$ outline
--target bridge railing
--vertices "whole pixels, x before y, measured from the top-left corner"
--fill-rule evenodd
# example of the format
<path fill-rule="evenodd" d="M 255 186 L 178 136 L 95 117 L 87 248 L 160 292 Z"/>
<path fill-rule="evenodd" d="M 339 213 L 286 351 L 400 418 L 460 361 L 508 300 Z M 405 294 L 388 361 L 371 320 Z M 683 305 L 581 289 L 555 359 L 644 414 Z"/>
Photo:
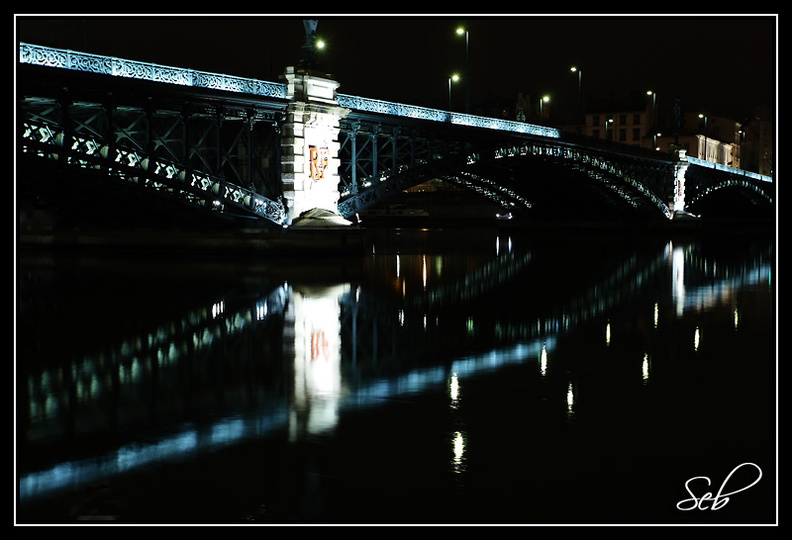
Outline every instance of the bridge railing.
<path fill-rule="evenodd" d="M 559 138 L 561 133 L 557 129 L 528 123 L 459 113 L 367 98 L 342 94 L 338 94 L 337 99 L 340 106 L 354 110 L 409 118 L 451 123 L 457 125 L 461 125 L 536 135 L 552 138 Z"/>
<path fill-rule="evenodd" d="M 273 83 L 259 80 L 160 65 L 156 64 L 54 48 L 24 43 L 20 43 L 19 54 L 20 63 L 73 70 L 98 74 L 124 77 L 164 83 L 244 93 L 273 98 L 286 99 L 286 85 L 279 83 Z"/>
<path fill-rule="evenodd" d="M 20 63 L 73 70 L 99 74 L 132 78 L 165 83 L 243 93 L 281 99 L 287 99 L 287 85 L 284 84 L 168 66 L 24 43 L 19 43 Z M 337 94 L 339 106 L 356 110 L 408 118 L 450 123 L 459 125 L 515 132 L 554 138 L 561 137 L 558 129 L 514 121 L 471 115 L 342 94 Z"/>
<path fill-rule="evenodd" d="M 686 159 L 690 164 L 714 169 L 730 173 L 730 174 L 743 176 L 761 181 L 773 183 L 772 177 L 749 171 L 728 166 L 700 159 L 687 156 Z"/>

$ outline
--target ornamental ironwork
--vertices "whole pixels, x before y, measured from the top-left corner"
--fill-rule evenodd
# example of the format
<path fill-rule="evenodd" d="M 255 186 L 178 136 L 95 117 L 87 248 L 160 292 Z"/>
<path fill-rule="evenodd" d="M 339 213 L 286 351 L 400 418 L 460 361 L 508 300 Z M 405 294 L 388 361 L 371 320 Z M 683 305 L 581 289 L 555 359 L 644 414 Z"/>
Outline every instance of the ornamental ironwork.
<path fill-rule="evenodd" d="M 156 82 L 243 93 L 266 97 L 282 99 L 287 99 L 287 85 L 253 79 L 168 66 L 24 43 L 20 43 L 20 63 L 145 80 Z M 521 122 L 471 115 L 342 94 L 338 94 L 337 99 L 339 106 L 360 111 L 414 119 L 432 121 L 553 138 L 560 138 L 560 133 L 558 129 Z"/>
<path fill-rule="evenodd" d="M 163 83 L 243 93 L 266 97 L 286 99 L 286 85 L 253 79 L 167 66 L 118 58 L 40 46 L 20 42 L 20 63 L 137 79 Z"/>
<path fill-rule="evenodd" d="M 514 132 L 522 134 L 533 135 L 551 138 L 559 138 L 561 133 L 557 129 L 515 121 L 464 114 L 441 110 L 354 96 L 339 94 L 336 99 L 340 106 L 358 111 L 401 117 L 418 120 L 426 120 L 480 128 Z"/>
<path fill-rule="evenodd" d="M 116 145 L 111 147 L 104 140 L 67 133 L 61 127 L 24 121 L 22 128 L 22 153 L 86 169 L 102 169 L 107 176 L 137 184 L 169 195 L 194 205 L 203 206 L 209 205 L 209 209 L 221 213 L 239 211 L 282 225 L 286 220 L 286 211 L 281 201 L 273 201 L 253 191 L 199 171 L 187 170 L 175 163 Z"/>

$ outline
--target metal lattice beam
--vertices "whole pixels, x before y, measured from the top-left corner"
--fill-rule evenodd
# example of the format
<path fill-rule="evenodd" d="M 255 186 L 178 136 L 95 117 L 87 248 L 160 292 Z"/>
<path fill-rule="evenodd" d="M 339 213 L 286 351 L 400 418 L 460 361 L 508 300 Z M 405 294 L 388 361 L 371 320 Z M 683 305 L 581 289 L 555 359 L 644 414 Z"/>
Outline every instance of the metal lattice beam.
<path fill-rule="evenodd" d="M 83 169 L 93 174 L 99 172 L 108 178 L 128 182 L 189 204 L 226 214 L 235 213 L 266 220 L 281 225 L 285 219 L 285 209 L 279 201 L 273 201 L 254 192 L 213 176 L 186 169 L 176 163 L 154 158 L 140 152 L 118 146 L 112 147 L 105 140 L 72 134 L 51 125 L 26 122 L 23 126 L 22 141 L 22 154 L 61 164 L 66 167 Z"/>

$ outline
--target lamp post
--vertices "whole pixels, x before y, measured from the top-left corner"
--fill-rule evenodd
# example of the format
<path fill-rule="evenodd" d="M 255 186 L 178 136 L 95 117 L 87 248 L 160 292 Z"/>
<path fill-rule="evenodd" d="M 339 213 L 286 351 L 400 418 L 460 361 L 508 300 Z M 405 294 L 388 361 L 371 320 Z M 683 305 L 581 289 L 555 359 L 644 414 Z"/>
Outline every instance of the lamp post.
<path fill-rule="evenodd" d="M 452 74 L 448 79 L 448 106 L 450 111 L 452 108 L 451 94 L 452 82 L 455 82 L 459 80 L 459 76 L 456 74 Z"/>
<path fill-rule="evenodd" d="M 316 31 L 318 26 L 318 19 L 304 19 L 303 22 L 306 40 L 302 48 L 304 56 L 300 63 L 301 66 L 307 69 L 314 69 L 317 67 L 315 59 L 315 56 L 317 49 L 322 48 L 324 44 L 321 40 L 317 41 Z"/>
<path fill-rule="evenodd" d="M 582 71 L 580 68 L 573 66 L 571 69 L 572 72 L 578 72 L 578 110 L 577 114 L 578 118 L 578 132 L 581 132 L 582 117 L 581 119 L 582 103 Z"/>
<path fill-rule="evenodd" d="M 656 92 L 651 90 L 647 90 L 647 95 L 652 95 L 652 109 L 649 130 L 650 128 L 653 132 L 656 128 L 655 124 L 656 108 Z"/>
<path fill-rule="evenodd" d="M 549 96 L 543 96 L 539 101 L 539 118 L 540 124 L 542 123 L 543 119 L 543 103 L 548 102 L 549 102 L 550 98 Z"/>
<path fill-rule="evenodd" d="M 461 27 L 456 30 L 457 35 L 461 35 L 464 34 L 465 38 L 465 87 L 466 91 L 465 102 L 465 114 L 469 113 L 469 102 L 470 92 L 469 83 L 470 79 L 469 72 L 469 31 Z"/>
<path fill-rule="evenodd" d="M 707 158 L 707 125 L 708 117 L 706 114 L 700 113 L 698 116 L 704 120 L 704 145 L 703 154 L 704 156 L 703 158 L 706 162 Z"/>
<path fill-rule="evenodd" d="M 605 138 L 608 142 L 610 140 L 609 137 L 609 129 L 610 125 L 614 122 L 613 118 L 607 118 L 607 119 L 605 123 Z"/>

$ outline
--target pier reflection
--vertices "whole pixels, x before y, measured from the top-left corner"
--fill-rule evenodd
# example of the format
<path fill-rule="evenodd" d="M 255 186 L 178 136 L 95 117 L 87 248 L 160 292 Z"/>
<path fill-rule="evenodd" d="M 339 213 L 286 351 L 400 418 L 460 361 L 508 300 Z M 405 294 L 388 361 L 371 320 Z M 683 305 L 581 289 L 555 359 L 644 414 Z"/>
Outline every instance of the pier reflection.
<path fill-rule="evenodd" d="M 725 261 L 701 251 L 696 243 L 662 242 L 640 250 L 607 247 L 608 254 L 594 257 L 598 246 L 570 244 L 577 252 L 560 257 L 545 244 L 496 233 L 457 250 L 418 243 L 374 245 L 366 256 L 309 269 L 309 278 L 289 271 L 288 263 L 238 264 L 233 273 L 218 265 L 147 263 L 144 267 L 120 264 L 112 270 L 92 260 L 23 259 L 20 264 L 18 294 L 17 418 L 19 501 L 22 506 L 151 467 L 200 457 L 247 441 L 284 437 L 293 443 L 334 434 L 343 415 L 427 392 L 445 391 L 452 413 L 466 402 L 465 382 L 512 366 L 531 365 L 540 378 L 561 377 L 564 381 L 548 399 L 565 409 L 566 422 L 575 422 L 586 403 L 586 385 L 578 386 L 575 364 L 567 359 L 554 366 L 558 342 L 601 328 L 605 346 L 619 347 L 627 331 L 644 349 L 630 363 L 640 385 L 649 385 L 655 371 L 655 348 L 647 334 L 671 323 L 682 333 L 680 322 L 690 315 L 726 305 L 737 329 L 741 322 L 737 291 L 771 286 L 771 249 Z M 469 434 L 461 427 L 450 432 L 450 469 L 464 475 Z M 703 347 L 708 334 L 695 324 L 695 349 Z M 580 257 L 588 267 L 584 273 L 569 264 Z"/>
<path fill-rule="evenodd" d="M 306 434 L 316 434 L 333 429 L 337 421 L 342 398 L 341 337 L 340 309 L 342 298 L 350 292 L 349 283 L 322 287 L 292 287 L 284 324 L 284 341 L 286 357 L 293 356 L 293 378 L 294 384 L 289 425 L 290 437 L 295 440 Z"/>

